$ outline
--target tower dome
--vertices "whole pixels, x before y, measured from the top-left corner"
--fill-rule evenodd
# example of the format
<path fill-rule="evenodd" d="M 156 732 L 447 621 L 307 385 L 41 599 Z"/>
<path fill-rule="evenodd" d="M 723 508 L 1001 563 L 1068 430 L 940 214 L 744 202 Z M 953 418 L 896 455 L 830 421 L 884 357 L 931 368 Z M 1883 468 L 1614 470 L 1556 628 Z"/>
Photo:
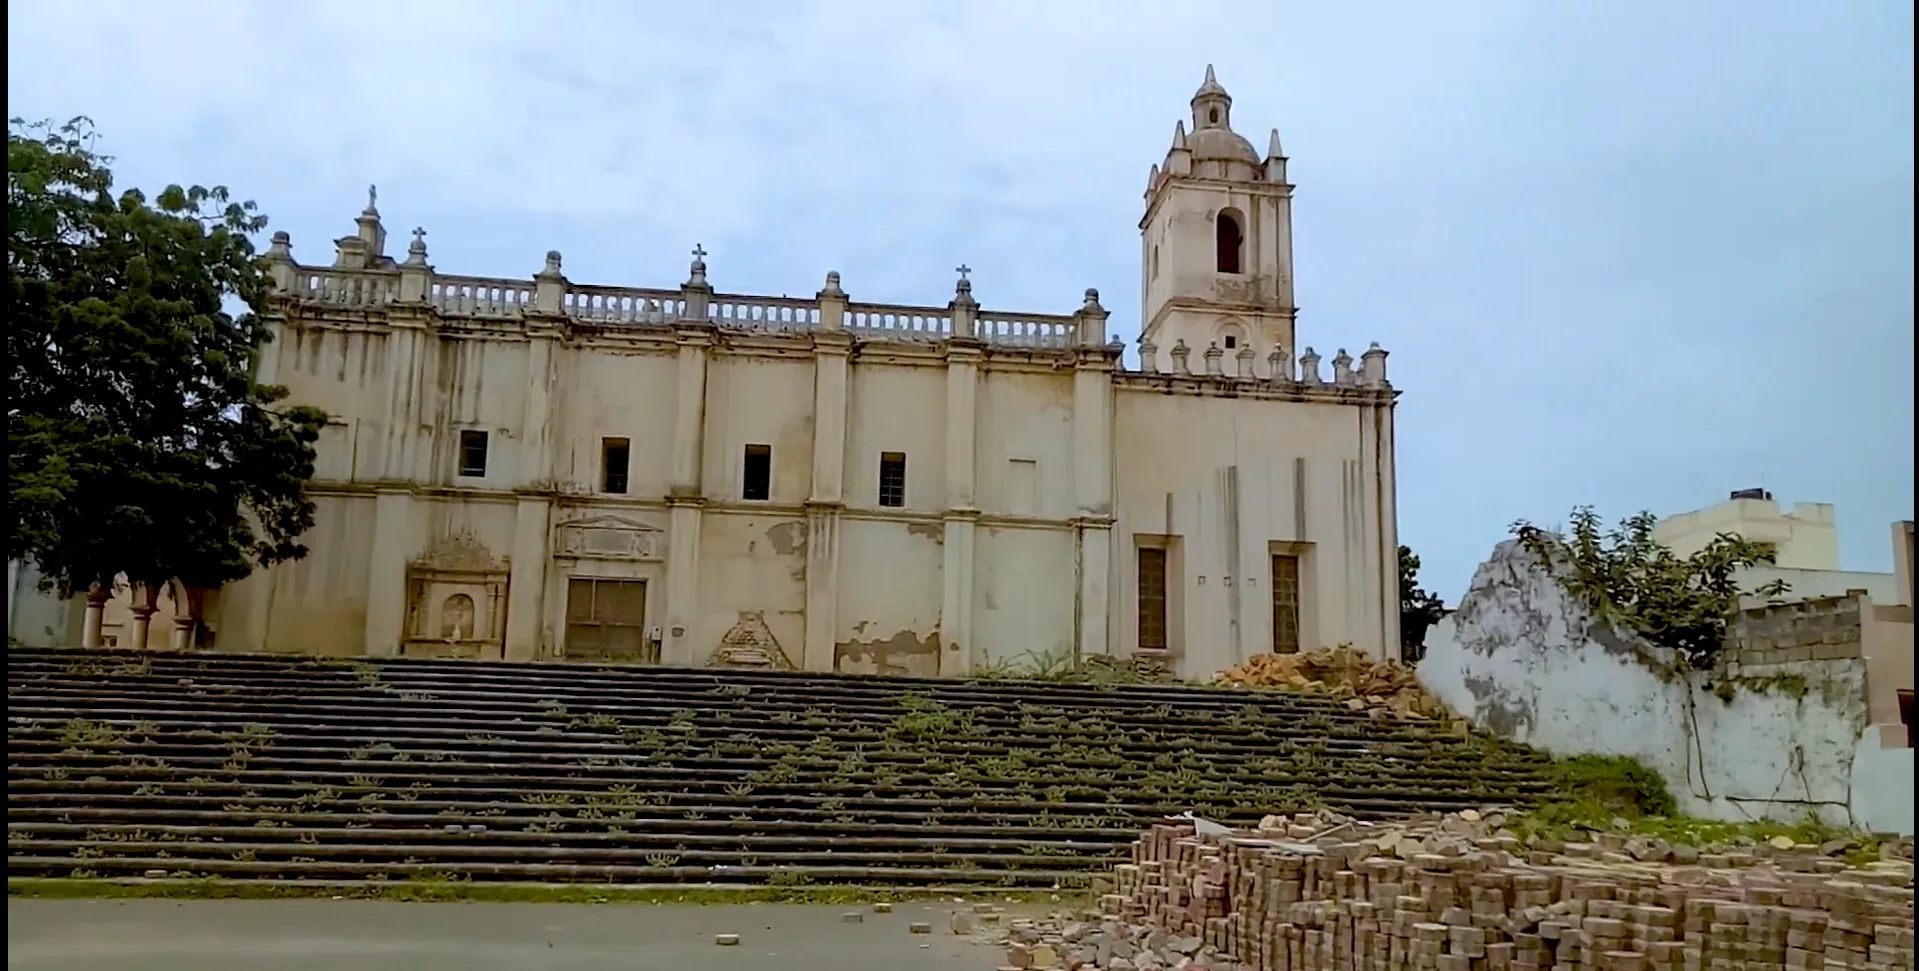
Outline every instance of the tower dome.
<path fill-rule="evenodd" d="M 1213 67 L 1208 65 L 1203 83 L 1191 99 L 1193 131 L 1185 139 L 1185 146 L 1194 164 L 1194 174 L 1238 180 L 1257 180 L 1261 177 L 1262 159 L 1250 141 L 1233 131 L 1231 124 L 1231 97 L 1217 79 Z"/>

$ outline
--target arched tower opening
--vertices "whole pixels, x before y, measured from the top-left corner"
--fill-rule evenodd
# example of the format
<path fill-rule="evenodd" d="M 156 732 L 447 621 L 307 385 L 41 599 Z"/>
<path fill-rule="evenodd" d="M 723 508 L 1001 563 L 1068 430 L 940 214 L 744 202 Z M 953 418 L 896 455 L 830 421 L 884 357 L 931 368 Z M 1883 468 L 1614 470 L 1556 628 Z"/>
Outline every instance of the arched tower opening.
<path fill-rule="evenodd" d="M 1216 216 L 1216 272 L 1227 274 L 1239 274 L 1243 272 L 1244 235 L 1241 215 L 1234 209 L 1225 209 Z"/>

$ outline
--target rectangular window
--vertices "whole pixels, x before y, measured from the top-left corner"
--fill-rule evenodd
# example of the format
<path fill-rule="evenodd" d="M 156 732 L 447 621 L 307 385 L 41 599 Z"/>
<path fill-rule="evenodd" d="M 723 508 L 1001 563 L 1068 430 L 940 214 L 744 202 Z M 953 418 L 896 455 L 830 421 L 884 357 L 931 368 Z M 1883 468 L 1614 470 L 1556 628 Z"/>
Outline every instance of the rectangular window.
<path fill-rule="evenodd" d="M 770 493 L 771 463 L 771 448 L 766 445 L 747 445 L 744 450 L 742 500 L 764 501 L 769 499 Z"/>
<path fill-rule="evenodd" d="M 1138 648 L 1142 650 L 1167 650 L 1167 553 L 1166 549 L 1141 547 L 1137 551 L 1137 592 Z"/>
<path fill-rule="evenodd" d="M 906 472 L 906 458 L 903 452 L 883 452 L 880 457 L 879 480 L 879 505 L 885 507 L 904 507 Z"/>
<path fill-rule="evenodd" d="M 657 663 L 658 657 L 645 629 L 646 584 L 645 580 L 624 580 L 589 578 L 569 578 L 567 594 L 564 654 L 570 660 L 613 661 Z"/>
<path fill-rule="evenodd" d="M 1273 654 L 1296 654 L 1300 648 L 1299 614 L 1300 594 L 1299 557 L 1288 554 L 1272 554 L 1271 559 L 1271 585 L 1273 601 Z"/>
<path fill-rule="evenodd" d="M 459 435 L 459 476 L 464 477 L 483 477 L 486 473 L 488 446 L 488 433 L 480 430 L 462 430 Z"/>
<path fill-rule="evenodd" d="M 628 473 L 630 450 L 629 440 L 622 438 L 604 438 L 602 442 L 602 492 L 612 494 L 625 494 L 628 490 Z"/>

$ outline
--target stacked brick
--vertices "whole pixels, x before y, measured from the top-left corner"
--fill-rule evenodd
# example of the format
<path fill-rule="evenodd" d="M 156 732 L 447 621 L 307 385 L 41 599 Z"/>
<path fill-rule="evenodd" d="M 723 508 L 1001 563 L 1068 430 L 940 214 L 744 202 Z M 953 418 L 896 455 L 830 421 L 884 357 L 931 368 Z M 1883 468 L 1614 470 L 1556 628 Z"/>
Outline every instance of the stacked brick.
<path fill-rule="evenodd" d="M 1525 852 L 1511 836 L 1438 841 L 1438 852 L 1382 852 L 1382 841 L 1349 834 L 1310 843 L 1242 835 L 1199 836 L 1190 822 L 1156 824 L 1134 844 L 1132 862 L 1119 865 L 1098 904 L 1108 919 L 1202 940 L 1214 966 L 1289 971 L 1886 971 L 1914 968 L 1913 872 L 1910 862 L 1885 862 L 1839 872 L 1799 860 L 1725 854 L 1693 866 L 1649 864 L 1587 845 Z"/>

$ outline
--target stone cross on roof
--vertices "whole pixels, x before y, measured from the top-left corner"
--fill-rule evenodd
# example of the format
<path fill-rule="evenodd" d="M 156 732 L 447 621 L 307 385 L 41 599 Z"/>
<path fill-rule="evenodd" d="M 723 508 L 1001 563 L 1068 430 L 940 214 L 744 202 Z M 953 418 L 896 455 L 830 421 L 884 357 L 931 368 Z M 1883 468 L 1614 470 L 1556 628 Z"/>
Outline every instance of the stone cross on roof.
<path fill-rule="evenodd" d="M 962 282 L 968 280 L 968 276 L 972 269 L 964 263 L 955 268 Z"/>

